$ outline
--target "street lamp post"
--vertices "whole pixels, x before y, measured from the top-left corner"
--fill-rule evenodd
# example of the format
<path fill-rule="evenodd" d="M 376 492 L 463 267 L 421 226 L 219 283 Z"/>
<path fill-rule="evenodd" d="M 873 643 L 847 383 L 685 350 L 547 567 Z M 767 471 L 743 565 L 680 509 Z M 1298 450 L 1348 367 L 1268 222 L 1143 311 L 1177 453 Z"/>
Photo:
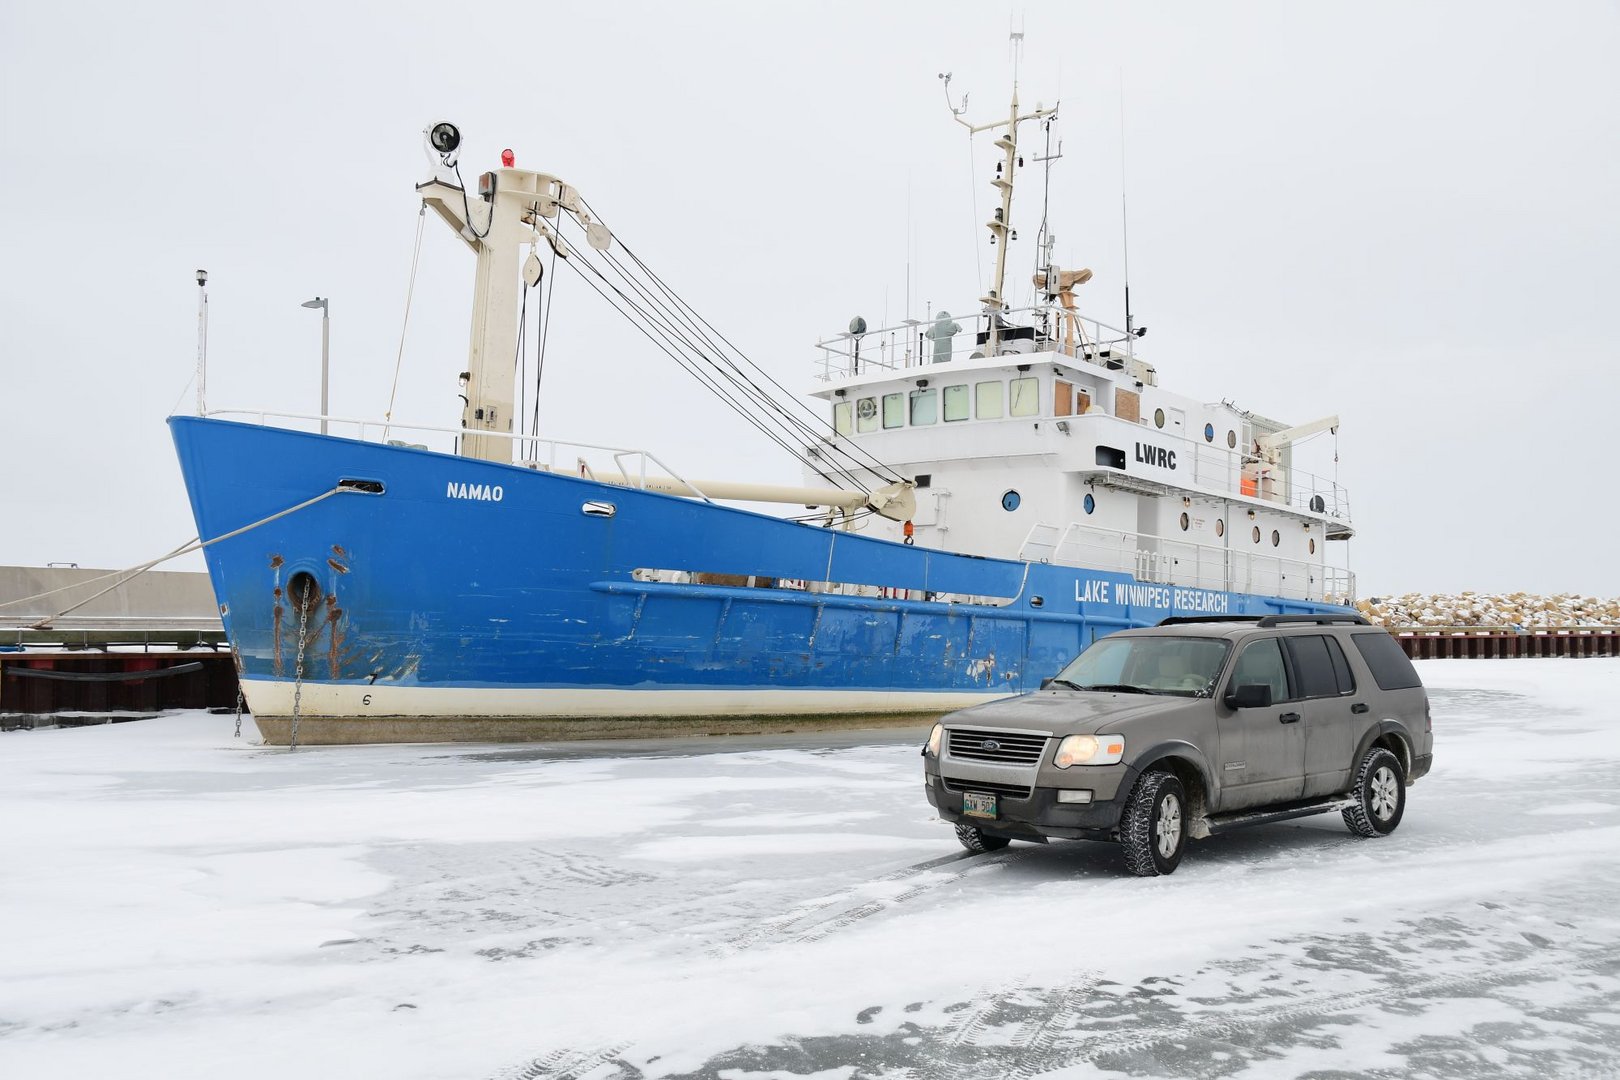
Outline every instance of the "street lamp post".
<path fill-rule="evenodd" d="M 321 369 L 320 432 L 324 435 L 328 433 L 328 424 L 327 417 L 329 413 L 328 402 L 329 374 L 329 298 L 318 297 L 302 303 L 302 307 L 310 309 L 320 309 L 322 313 L 322 354 Z"/>

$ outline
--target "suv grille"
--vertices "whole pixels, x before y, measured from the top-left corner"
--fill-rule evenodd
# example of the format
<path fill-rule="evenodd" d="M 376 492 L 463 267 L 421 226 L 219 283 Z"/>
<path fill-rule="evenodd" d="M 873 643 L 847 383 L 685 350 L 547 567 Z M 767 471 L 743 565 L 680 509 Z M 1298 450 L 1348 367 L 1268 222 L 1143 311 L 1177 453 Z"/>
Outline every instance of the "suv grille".
<path fill-rule="evenodd" d="M 1047 741 L 1046 735 L 1014 732 L 991 732 L 956 730 L 948 730 L 948 747 L 950 755 L 955 758 L 1004 764 L 1034 765 L 1039 763 Z"/>
<path fill-rule="evenodd" d="M 1032 793 L 1032 787 L 949 777 L 943 777 L 946 790 L 961 792 L 968 791 L 990 793 L 1010 799 L 1017 800 L 1028 799 Z"/>

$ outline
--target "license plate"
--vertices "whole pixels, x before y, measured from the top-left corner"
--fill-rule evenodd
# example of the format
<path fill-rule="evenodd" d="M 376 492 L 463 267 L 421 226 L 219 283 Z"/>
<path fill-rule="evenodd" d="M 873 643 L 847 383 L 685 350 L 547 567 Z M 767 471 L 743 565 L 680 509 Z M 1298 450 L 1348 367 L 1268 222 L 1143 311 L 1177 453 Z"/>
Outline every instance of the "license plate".
<path fill-rule="evenodd" d="M 964 793 L 963 802 L 964 815 L 988 818 L 993 818 L 997 817 L 996 802 L 996 796 L 992 794 L 970 792 Z"/>

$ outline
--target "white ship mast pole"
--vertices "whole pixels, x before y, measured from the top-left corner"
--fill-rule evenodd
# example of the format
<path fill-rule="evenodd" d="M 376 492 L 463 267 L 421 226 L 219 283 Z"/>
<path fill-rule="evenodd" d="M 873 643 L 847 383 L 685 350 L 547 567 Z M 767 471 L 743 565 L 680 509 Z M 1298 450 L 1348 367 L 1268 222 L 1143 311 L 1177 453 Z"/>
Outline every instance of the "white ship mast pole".
<path fill-rule="evenodd" d="M 1008 119 L 975 126 L 960 116 L 966 105 L 965 97 L 962 109 L 952 108 L 953 117 L 969 131 L 970 136 L 982 131 L 1006 128 L 1005 132 L 994 142 L 1004 153 L 1002 167 L 992 182 L 1000 193 L 1000 202 L 987 226 L 990 230 L 992 242 L 997 248 L 995 269 L 992 286 L 986 295 L 980 298 L 989 319 L 986 355 L 997 356 L 1001 324 L 1000 315 L 1005 305 L 1005 279 L 1008 243 L 1015 236 L 1011 224 L 1011 210 L 1018 158 L 1017 149 L 1017 129 L 1021 122 L 1056 115 L 1056 108 L 1047 109 L 1039 106 L 1029 113 L 1020 115 L 1016 75 Z M 950 75 L 940 76 L 946 81 L 947 99 L 949 104 L 948 86 Z M 1015 44 L 1023 35 L 1014 33 Z"/>
<path fill-rule="evenodd" d="M 200 269 L 195 272 L 199 291 L 198 332 L 198 353 L 196 379 L 197 399 L 197 416 L 205 416 L 206 378 L 207 299 L 206 286 L 208 275 L 206 270 Z"/>

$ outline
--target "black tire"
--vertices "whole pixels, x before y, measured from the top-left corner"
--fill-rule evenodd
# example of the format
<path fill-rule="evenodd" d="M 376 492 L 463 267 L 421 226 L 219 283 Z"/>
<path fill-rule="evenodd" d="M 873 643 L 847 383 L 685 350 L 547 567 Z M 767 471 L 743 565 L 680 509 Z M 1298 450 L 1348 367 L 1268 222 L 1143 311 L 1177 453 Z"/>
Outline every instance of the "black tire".
<path fill-rule="evenodd" d="M 981 854 L 1000 850 L 1008 846 L 1011 841 L 1007 838 L 986 833 L 977 827 L 964 823 L 957 823 L 954 828 L 958 841 L 970 852 Z"/>
<path fill-rule="evenodd" d="M 1187 840 L 1186 797 L 1182 783 L 1170 772 L 1154 770 L 1142 774 L 1131 793 L 1121 818 L 1119 832 L 1127 869 L 1135 876 L 1159 876 L 1173 873 L 1181 861 Z"/>
<path fill-rule="evenodd" d="M 1369 838 L 1387 835 L 1397 827 L 1404 813 L 1406 785 L 1405 771 L 1398 756 L 1383 747 L 1373 747 L 1362 759 L 1357 769 L 1351 794 L 1357 803 L 1341 811 L 1345 824 L 1354 835 Z"/>

